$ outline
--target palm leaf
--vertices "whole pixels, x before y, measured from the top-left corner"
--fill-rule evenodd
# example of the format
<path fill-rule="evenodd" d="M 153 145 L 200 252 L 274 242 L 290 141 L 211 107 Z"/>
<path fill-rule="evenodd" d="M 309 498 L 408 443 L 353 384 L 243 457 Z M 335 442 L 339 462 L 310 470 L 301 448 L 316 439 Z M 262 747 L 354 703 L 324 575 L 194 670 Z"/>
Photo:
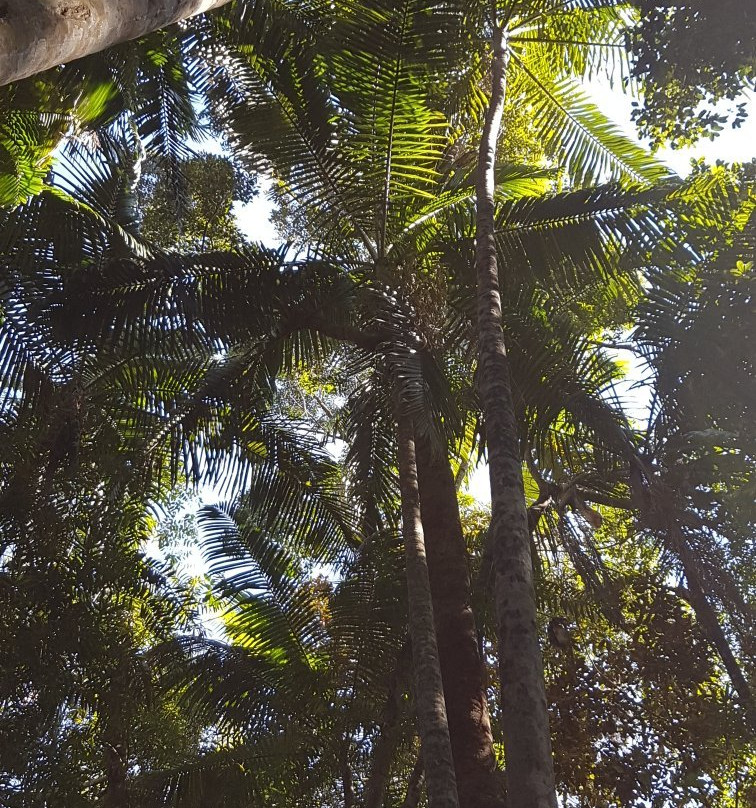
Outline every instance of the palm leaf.
<path fill-rule="evenodd" d="M 516 95 L 521 85 L 523 94 L 531 100 L 535 123 L 547 153 L 552 154 L 565 166 L 570 182 L 576 186 L 584 186 L 612 180 L 634 183 L 652 184 L 669 180 L 673 175 L 671 171 L 631 140 L 597 108 L 585 93 L 575 78 L 550 78 L 548 72 L 521 60 L 515 54 L 514 63 L 518 69 L 511 92 Z"/>

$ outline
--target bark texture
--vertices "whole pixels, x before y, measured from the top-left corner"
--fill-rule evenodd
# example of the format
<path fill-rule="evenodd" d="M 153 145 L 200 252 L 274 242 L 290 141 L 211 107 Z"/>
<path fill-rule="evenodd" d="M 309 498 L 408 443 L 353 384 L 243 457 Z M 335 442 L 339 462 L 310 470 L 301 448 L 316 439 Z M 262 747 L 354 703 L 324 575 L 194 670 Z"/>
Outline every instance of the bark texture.
<path fill-rule="evenodd" d="M 460 808 L 501 808 L 504 804 L 503 778 L 496 764 L 486 693 L 486 676 L 479 650 L 478 635 L 472 608 L 471 583 L 466 549 L 460 518 L 454 477 L 445 450 L 431 446 L 428 440 L 418 441 L 417 455 L 422 524 L 425 540 L 438 647 Z"/>
<path fill-rule="evenodd" d="M 113 45 L 134 39 L 179 21 L 226 4 L 231 0 L 0 0 L 0 86 L 28 77 L 60 64 L 69 62 L 105 49 Z"/>
<path fill-rule="evenodd" d="M 478 380 L 485 421 L 492 503 L 492 540 L 495 574 L 495 600 L 499 639 L 499 660 L 502 698 L 502 719 L 506 761 L 506 783 L 509 808 L 557 808 L 542 659 L 538 636 L 528 520 L 509 370 L 501 322 L 501 305 L 494 231 L 494 169 L 506 89 L 507 48 L 500 27 L 494 26 L 492 91 L 480 147 L 476 184 L 476 269 L 478 289 L 479 364 Z"/>
<path fill-rule="evenodd" d="M 421 514 L 413 423 L 411 419 L 399 412 L 397 419 L 397 448 L 405 558 L 408 590 L 409 631 L 412 648 L 416 716 L 427 787 L 429 808 L 458 808 L 458 798 L 437 644 Z"/>

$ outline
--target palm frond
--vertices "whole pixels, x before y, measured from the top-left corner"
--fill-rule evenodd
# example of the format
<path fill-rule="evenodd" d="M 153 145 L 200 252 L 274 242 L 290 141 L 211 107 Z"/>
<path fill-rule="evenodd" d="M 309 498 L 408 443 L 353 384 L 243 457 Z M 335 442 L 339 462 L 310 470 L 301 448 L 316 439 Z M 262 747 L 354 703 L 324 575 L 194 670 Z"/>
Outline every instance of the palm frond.
<path fill-rule="evenodd" d="M 516 95 L 519 89 L 530 99 L 536 127 L 541 134 L 543 145 L 547 153 L 555 155 L 559 162 L 565 166 L 569 180 L 576 187 L 614 180 L 632 183 L 653 184 L 670 180 L 673 176 L 672 172 L 629 138 L 597 108 L 582 89 L 578 81 L 571 78 L 550 78 L 548 72 L 542 71 L 514 56 L 514 64 L 518 71 L 513 81 L 512 93 Z"/>
<path fill-rule="evenodd" d="M 235 644 L 249 649 L 279 664 L 302 664 L 311 668 L 322 653 L 326 636 L 302 567 L 301 553 L 294 554 L 294 548 L 284 533 L 279 538 L 247 508 L 227 505 L 202 508 L 200 519 L 205 556 L 213 574 L 219 577 L 218 591 L 222 597 L 231 599 L 225 620 L 226 631 Z"/>

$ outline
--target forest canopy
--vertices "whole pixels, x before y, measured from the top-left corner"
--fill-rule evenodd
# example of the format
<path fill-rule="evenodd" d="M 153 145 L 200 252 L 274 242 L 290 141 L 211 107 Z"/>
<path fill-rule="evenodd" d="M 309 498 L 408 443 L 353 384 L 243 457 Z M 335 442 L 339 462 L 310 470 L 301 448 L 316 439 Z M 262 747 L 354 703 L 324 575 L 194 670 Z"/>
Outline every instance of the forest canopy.
<path fill-rule="evenodd" d="M 756 79 L 756 16 L 740 2 L 603 0 L 469 2 L 248 0 L 145 4 L 41 3 L 0 2 L 0 583 L 0 805 L 9 808 L 289 808 L 668 808 L 742 808 L 756 803 L 756 656 L 753 597 L 756 590 L 755 163 L 698 160 L 682 178 L 653 149 L 687 146 L 746 120 Z M 628 135 L 597 102 L 597 81 L 627 95 L 639 137 Z M 279 240 L 264 244 L 238 213 L 252 203 L 269 213 Z"/>

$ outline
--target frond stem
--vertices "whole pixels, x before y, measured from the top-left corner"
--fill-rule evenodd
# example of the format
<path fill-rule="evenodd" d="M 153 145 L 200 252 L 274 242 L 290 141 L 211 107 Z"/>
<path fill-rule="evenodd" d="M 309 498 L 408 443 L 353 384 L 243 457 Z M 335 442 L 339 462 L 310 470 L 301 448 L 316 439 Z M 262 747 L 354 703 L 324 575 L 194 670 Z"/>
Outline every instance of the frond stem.
<path fill-rule="evenodd" d="M 579 45 L 593 47 L 600 47 L 624 49 L 624 45 L 620 43 L 602 42 L 595 42 L 587 40 L 574 40 L 553 38 L 534 36 L 512 36 L 509 41 L 520 43 L 534 42 L 550 44 L 567 45 Z"/>

